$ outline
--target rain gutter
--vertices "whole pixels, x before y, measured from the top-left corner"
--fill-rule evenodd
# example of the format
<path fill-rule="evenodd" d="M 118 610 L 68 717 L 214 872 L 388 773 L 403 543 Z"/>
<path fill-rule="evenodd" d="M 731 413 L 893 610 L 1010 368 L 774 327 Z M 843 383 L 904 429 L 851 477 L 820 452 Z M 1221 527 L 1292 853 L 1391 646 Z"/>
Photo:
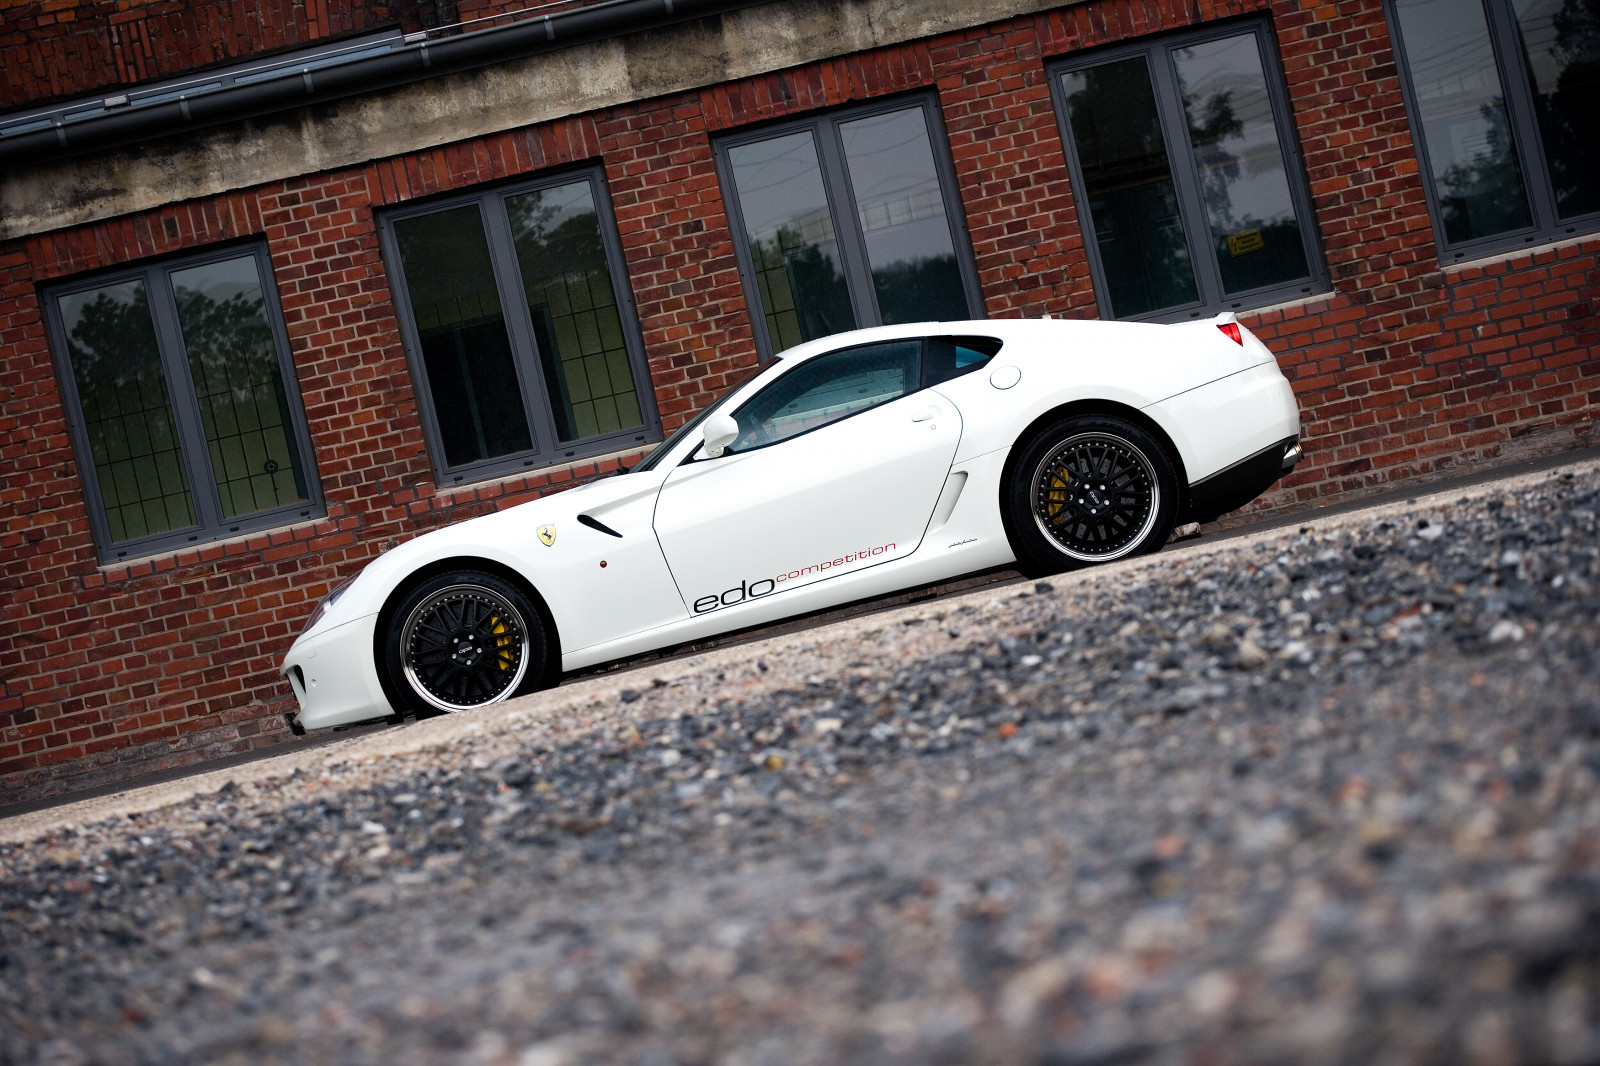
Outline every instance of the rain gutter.
<path fill-rule="evenodd" d="M 768 3 L 772 0 L 605 0 L 596 4 L 559 13 L 529 17 L 509 24 L 430 41 L 427 34 L 409 35 L 400 48 L 313 69 L 288 66 L 268 78 L 105 113 L 0 138 L 0 169 L 10 169 L 300 108 L 548 52 L 578 44 L 649 31 L 683 22 Z"/>

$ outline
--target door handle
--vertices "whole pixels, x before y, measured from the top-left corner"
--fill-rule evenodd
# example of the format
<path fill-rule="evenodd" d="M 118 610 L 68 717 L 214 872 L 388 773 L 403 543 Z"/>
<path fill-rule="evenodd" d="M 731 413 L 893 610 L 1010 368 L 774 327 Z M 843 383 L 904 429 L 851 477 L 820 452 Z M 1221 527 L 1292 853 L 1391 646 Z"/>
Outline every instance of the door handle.
<path fill-rule="evenodd" d="M 941 409 L 936 405 L 931 404 L 911 416 L 911 421 L 916 422 L 924 422 L 937 416 L 941 413 Z"/>

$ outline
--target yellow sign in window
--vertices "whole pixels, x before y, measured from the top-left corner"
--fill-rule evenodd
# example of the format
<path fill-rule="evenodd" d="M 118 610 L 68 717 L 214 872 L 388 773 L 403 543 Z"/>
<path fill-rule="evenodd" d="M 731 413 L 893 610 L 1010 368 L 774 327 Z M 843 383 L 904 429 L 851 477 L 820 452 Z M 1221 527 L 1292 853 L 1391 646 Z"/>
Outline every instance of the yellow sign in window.
<path fill-rule="evenodd" d="M 1264 241 L 1260 228 L 1252 228 L 1228 235 L 1227 240 L 1230 256 L 1237 257 L 1252 252 L 1264 249 Z"/>

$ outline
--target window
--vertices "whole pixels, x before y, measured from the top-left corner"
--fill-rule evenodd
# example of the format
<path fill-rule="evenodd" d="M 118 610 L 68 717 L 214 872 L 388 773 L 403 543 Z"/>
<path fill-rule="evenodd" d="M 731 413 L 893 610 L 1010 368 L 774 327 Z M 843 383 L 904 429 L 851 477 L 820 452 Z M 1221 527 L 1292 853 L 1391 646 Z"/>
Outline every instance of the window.
<path fill-rule="evenodd" d="M 745 451 L 783 441 L 980 368 L 999 350 L 999 342 L 985 338 L 912 338 L 849 348 L 815 358 L 784 375 L 747 402 L 733 416 L 741 432 L 727 451 Z"/>
<path fill-rule="evenodd" d="M 430 443 L 443 478 L 458 482 L 633 446 L 658 434 L 643 352 L 620 266 L 621 256 L 597 175 L 592 172 L 536 184 L 474 194 L 386 215 L 384 228 L 401 315 Z"/>
<path fill-rule="evenodd" d="M 272 526 L 322 512 L 287 342 L 264 248 L 234 248 L 52 287 L 45 292 L 49 326 L 96 536 L 106 559 L 118 559 Z"/>
<path fill-rule="evenodd" d="M 1570 0 L 1390 0 L 1390 12 L 1414 127 L 1418 128 L 1434 223 L 1443 258 L 1456 259 L 1554 239 L 1600 225 L 1600 33 L 1592 10 Z"/>
<path fill-rule="evenodd" d="M 998 353 L 1003 344 L 997 339 L 981 337 L 937 337 L 928 339 L 924 354 L 922 387 L 931 387 L 981 368 Z"/>
<path fill-rule="evenodd" d="M 935 110 L 928 100 L 900 101 L 773 127 L 723 140 L 718 145 L 718 160 L 728 197 L 749 304 L 756 309 L 758 345 L 769 355 L 808 340 L 866 326 L 976 317 L 980 307 L 975 272 L 950 191 L 954 187 Z"/>
<path fill-rule="evenodd" d="M 1054 68 L 1052 81 L 1079 203 L 1086 206 L 1091 268 L 1103 316 L 1111 318 L 1183 319 L 1298 297 L 1326 288 L 1303 180 L 1285 118 L 1288 112 L 1264 25 L 1236 25 L 1095 53 Z"/>

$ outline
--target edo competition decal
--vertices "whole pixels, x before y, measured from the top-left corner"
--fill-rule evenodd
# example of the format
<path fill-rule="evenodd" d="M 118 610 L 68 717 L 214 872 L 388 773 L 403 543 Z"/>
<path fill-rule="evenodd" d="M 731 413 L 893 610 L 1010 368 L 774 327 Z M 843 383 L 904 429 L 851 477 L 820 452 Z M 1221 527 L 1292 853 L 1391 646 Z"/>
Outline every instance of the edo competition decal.
<path fill-rule="evenodd" d="M 724 607 L 734 606 L 748 599 L 760 598 L 776 591 L 779 584 L 796 580 L 806 576 L 814 575 L 864 559 L 883 555 L 895 550 L 897 543 L 892 543 L 851 553 L 833 559 L 752 582 L 744 581 L 718 595 L 703 596 L 694 601 L 693 609 L 696 614 L 705 613 Z"/>

